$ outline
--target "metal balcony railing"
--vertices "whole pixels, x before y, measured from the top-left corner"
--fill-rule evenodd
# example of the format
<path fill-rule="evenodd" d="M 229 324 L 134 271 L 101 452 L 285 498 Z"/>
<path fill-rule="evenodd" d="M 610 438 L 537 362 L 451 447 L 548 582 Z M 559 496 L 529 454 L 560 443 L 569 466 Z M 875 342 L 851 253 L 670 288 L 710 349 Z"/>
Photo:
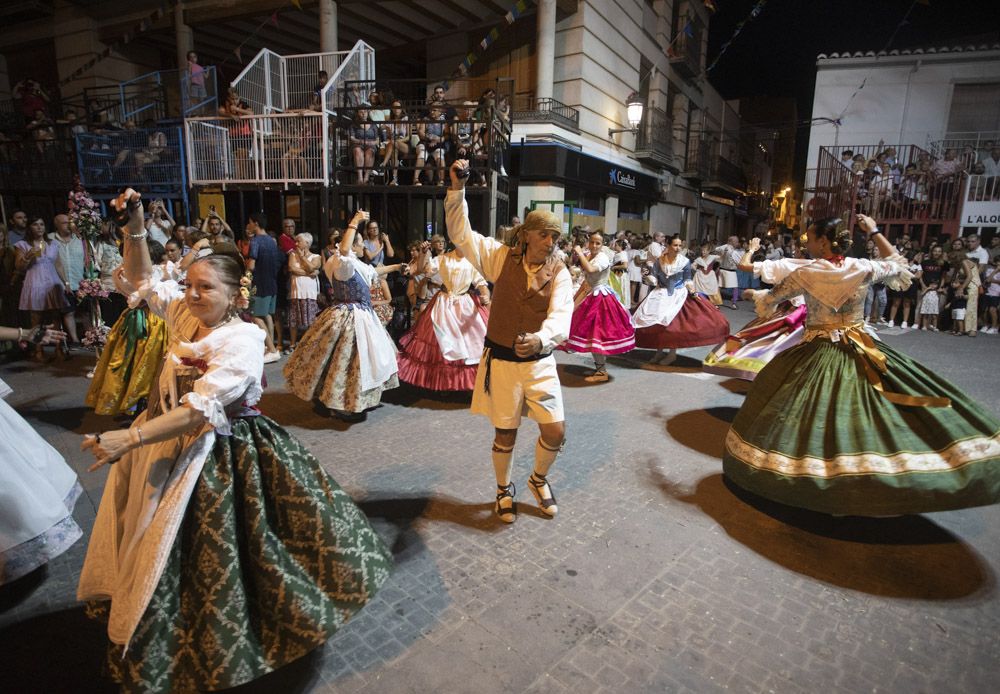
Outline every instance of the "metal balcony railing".
<path fill-rule="evenodd" d="M 640 124 L 636 136 L 635 154 L 638 159 L 659 167 L 672 165 L 673 161 L 671 121 L 664 110 L 655 107 L 645 109 L 643 120 Z"/>
<path fill-rule="evenodd" d="M 515 106 L 513 114 L 513 121 L 523 123 L 554 123 L 575 132 L 579 132 L 579 111 L 554 99 L 548 98 L 535 98 L 528 95 L 515 97 Z"/>
<path fill-rule="evenodd" d="M 180 189 L 186 187 L 184 152 L 181 127 L 174 126 L 142 130 L 134 130 L 106 133 L 82 133 L 76 136 L 77 157 L 81 183 L 89 189 L 109 188 L 115 190 L 131 186 L 137 189 L 164 188 Z"/>
<path fill-rule="evenodd" d="M 697 77 L 701 71 L 702 40 L 703 28 L 700 20 L 696 17 L 689 17 L 677 28 L 678 32 L 668 50 L 668 56 L 671 66 L 685 77 L 692 78 Z"/>
<path fill-rule="evenodd" d="M 189 118 L 185 120 L 189 178 L 193 184 L 258 183 L 298 184 L 305 183 L 324 183 L 328 182 L 325 149 L 327 144 L 324 113 L 306 111 L 297 113 L 245 116 L 240 118 Z"/>
<path fill-rule="evenodd" d="M 931 153 L 914 145 L 904 145 L 893 148 L 895 162 L 881 165 L 871 161 L 887 149 L 882 145 L 821 147 L 812 195 L 806 206 L 806 215 L 811 219 L 836 216 L 846 219 L 859 212 L 873 217 L 881 224 L 936 225 L 950 235 L 957 231 L 968 176 L 962 169 L 946 175 L 936 173 Z M 842 160 L 846 149 L 859 158 L 855 164 Z M 980 195 L 980 180 L 970 188 L 970 195 Z M 983 184 L 981 193 L 989 195 L 989 189 Z"/>
<path fill-rule="evenodd" d="M 747 188 L 747 182 L 745 174 L 740 166 L 721 156 L 716 156 L 710 160 L 709 170 L 706 187 L 716 187 L 736 193 L 743 194 Z"/>

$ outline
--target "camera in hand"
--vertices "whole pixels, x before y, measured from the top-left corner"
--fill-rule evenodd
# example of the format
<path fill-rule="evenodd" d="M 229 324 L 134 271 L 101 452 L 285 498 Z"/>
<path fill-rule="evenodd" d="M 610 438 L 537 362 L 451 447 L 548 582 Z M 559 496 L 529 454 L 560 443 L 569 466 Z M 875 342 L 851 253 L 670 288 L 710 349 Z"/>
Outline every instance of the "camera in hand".
<path fill-rule="evenodd" d="M 471 167 L 467 165 L 457 171 L 456 174 L 457 178 L 461 180 L 467 179 L 471 174 Z"/>

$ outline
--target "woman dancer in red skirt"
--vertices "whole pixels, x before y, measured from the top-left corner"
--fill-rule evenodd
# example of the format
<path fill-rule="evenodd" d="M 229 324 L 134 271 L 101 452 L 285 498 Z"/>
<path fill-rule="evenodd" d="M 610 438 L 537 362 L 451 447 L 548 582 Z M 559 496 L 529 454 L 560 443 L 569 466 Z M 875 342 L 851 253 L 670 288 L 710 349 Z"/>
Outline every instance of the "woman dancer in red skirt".
<path fill-rule="evenodd" d="M 625 353 L 635 348 L 635 332 L 629 315 L 610 285 L 609 278 L 614 255 L 604 244 L 603 233 L 595 231 L 588 236 L 587 253 L 579 245 L 573 249 L 583 271 L 588 292 L 576 308 L 573 314 L 569 339 L 559 348 L 568 351 L 592 353 L 595 364 L 595 372 L 584 379 L 590 382 L 607 382 L 609 378 L 606 368 L 606 355 Z"/>
<path fill-rule="evenodd" d="M 650 361 L 651 365 L 666 366 L 676 360 L 676 348 L 714 345 L 725 339 L 730 331 L 728 321 L 712 303 L 693 291 L 691 262 L 681 253 L 682 241 L 676 234 L 670 240 L 661 256 L 649 269 L 643 281 L 654 287 L 632 317 L 636 330 L 636 344 L 639 348 L 656 349 L 656 353 Z"/>

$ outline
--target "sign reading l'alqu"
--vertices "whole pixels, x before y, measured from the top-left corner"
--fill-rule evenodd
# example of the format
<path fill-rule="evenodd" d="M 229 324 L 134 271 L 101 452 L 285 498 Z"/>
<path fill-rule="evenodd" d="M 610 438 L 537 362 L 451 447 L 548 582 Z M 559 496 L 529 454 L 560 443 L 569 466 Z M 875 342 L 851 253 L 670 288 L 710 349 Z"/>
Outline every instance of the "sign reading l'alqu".
<path fill-rule="evenodd" d="M 1000 177 L 970 176 L 962 209 L 960 224 L 964 227 L 1000 226 Z"/>

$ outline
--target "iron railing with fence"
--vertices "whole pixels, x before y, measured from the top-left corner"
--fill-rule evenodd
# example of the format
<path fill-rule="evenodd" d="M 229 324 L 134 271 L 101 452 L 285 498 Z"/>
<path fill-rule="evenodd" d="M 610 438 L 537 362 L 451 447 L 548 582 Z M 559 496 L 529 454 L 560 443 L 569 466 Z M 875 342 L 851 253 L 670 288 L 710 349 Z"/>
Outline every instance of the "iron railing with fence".
<path fill-rule="evenodd" d="M 1000 176 L 990 176 L 979 174 L 968 176 L 967 192 L 965 198 L 966 202 L 993 202 L 1000 201 Z M 990 223 L 995 223 L 997 220 L 986 220 Z"/>
<path fill-rule="evenodd" d="M 98 189 L 103 188 L 120 189 L 125 187 L 146 188 L 186 188 L 184 153 L 181 128 L 176 126 L 142 130 L 134 130 L 106 133 L 82 133 L 76 136 L 77 160 L 81 183 L 88 188 Z"/>
<path fill-rule="evenodd" d="M 302 184 L 307 183 L 327 183 L 329 179 L 325 148 L 327 140 L 324 115 L 316 111 L 284 114 L 256 115 L 237 118 L 190 118 L 185 121 L 185 143 L 188 160 L 188 178 L 194 184 L 256 183 Z"/>
<path fill-rule="evenodd" d="M 882 224 L 927 226 L 938 225 L 945 234 L 956 233 L 967 177 L 965 170 L 945 171 L 933 167 L 931 152 L 914 145 L 904 145 L 894 148 L 893 161 L 878 163 L 877 156 L 886 150 L 883 145 L 821 147 L 813 194 L 806 207 L 806 216 L 812 219 L 834 216 L 849 219 L 859 212 L 871 216 Z M 844 158 L 844 152 L 853 152 L 858 162 Z"/>
<path fill-rule="evenodd" d="M 352 117 L 364 112 L 364 108 L 344 108 L 334 137 L 336 157 L 336 182 L 346 184 L 372 184 L 403 185 L 444 184 L 448 183 L 447 168 L 455 159 L 467 159 L 471 167 L 469 185 L 481 186 L 490 184 L 493 172 L 502 173 L 504 157 L 509 148 L 510 127 L 499 117 L 490 118 L 489 110 L 470 107 L 460 108 L 453 119 L 448 120 L 440 109 L 432 109 L 431 114 L 416 114 L 403 120 L 363 121 Z"/>
<path fill-rule="evenodd" d="M 553 123 L 575 132 L 579 132 L 579 111 L 554 99 L 548 98 L 536 98 L 530 95 L 520 95 L 515 98 L 513 117 L 514 122 L 525 123 Z"/>
<path fill-rule="evenodd" d="M 231 86 L 257 115 L 298 110 L 332 111 L 343 99 L 344 83 L 350 81 L 370 81 L 375 79 L 374 50 L 360 39 L 350 51 L 302 54 L 284 56 L 263 48 L 233 81 Z M 321 83 L 320 72 L 328 74 L 326 80 Z"/>
<path fill-rule="evenodd" d="M 995 130 L 991 131 L 948 131 L 941 140 L 928 140 L 926 149 L 935 157 L 943 157 L 948 149 L 953 150 L 968 168 L 990 154 L 991 149 L 1000 146 L 1000 131 Z"/>
<path fill-rule="evenodd" d="M 218 96 L 217 73 L 215 66 L 202 67 L 201 72 L 191 73 L 187 70 L 179 72 L 181 104 L 181 110 L 184 117 L 215 115 L 218 109 Z"/>
<path fill-rule="evenodd" d="M 389 110 L 392 101 L 399 101 L 404 111 L 409 114 L 426 113 L 433 98 L 434 90 L 440 83 L 424 80 L 400 79 L 396 80 L 349 80 L 343 83 L 343 88 L 337 95 L 339 100 L 334 102 L 334 108 L 354 108 L 370 100 L 372 92 L 378 92 L 382 109 Z M 492 110 L 496 117 L 509 125 L 512 117 L 511 105 L 514 101 L 514 81 L 510 78 L 466 78 L 449 81 L 447 90 L 442 101 L 449 118 L 453 118 L 456 112 L 469 107 Z"/>

